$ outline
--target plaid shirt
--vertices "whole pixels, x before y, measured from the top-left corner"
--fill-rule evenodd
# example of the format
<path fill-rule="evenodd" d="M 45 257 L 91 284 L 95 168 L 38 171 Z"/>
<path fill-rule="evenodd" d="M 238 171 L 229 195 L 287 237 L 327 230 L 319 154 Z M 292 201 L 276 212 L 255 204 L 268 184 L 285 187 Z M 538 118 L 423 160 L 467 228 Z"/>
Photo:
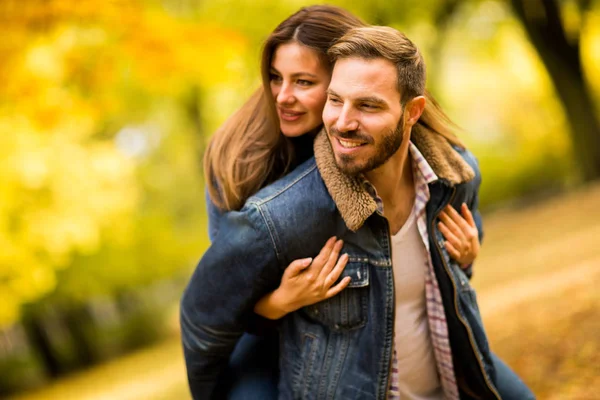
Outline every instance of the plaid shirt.
<path fill-rule="evenodd" d="M 431 259 L 426 219 L 426 205 L 430 198 L 429 188 L 428 184 L 437 180 L 437 176 L 415 145 L 411 142 L 409 148 L 412 164 L 415 189 L 415 207 L 418 229 L 427 253 L 427 259 L 425 285 L 426 305 L 430 337 L 445 398 L 451 400 L 460 399 L 456 382 L 446 320 L 441 295 Z M 388 393 L 388 400 L 396 400 L 400 399 L 398 386 L 399 382 L 396 352 L 394 349 L 393 355 L 390 387 Z M 377 194 L 375 187 L 363 178 L 362 184 L 364 188 L 374 199 L 377 205 L 377 211 L 383 215 L 383 202 Z"/>

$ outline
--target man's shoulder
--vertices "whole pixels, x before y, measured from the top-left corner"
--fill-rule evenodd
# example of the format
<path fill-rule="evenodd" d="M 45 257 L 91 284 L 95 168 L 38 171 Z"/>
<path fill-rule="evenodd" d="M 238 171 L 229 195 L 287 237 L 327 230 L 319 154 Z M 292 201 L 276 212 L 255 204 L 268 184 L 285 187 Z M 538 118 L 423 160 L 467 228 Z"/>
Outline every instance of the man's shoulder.
<path fill-rule="evenodd" d="M 457 191 L 455 197 L 457 204 L 464 202 L 470 203 L 474 197 L 478 194 L 482 179 L 481 173 L 478 160 L 473 153 L 465 148 L 453 146 L 454 149 L 461 157 L 474 171 L 474 177 L 470 180 L 457 185 L 456 187 Z"/>
<path fill-rule="evenodd" d="M 457 146 L 452 146 L 454 149 L 469 166 L 474 170 L 476 177 L 480 175 L 479 163 L 478 160 L 472 152 L 465 148 L 464 148 Z"/>

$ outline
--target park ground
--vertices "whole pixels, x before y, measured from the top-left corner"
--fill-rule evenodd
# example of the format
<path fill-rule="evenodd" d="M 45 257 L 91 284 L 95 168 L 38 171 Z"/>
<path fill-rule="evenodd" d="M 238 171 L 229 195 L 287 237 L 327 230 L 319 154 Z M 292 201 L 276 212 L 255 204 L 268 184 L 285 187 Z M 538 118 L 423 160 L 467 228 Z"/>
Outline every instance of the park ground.
<path fill-rule="evenodd" d="M 481 254 L 476 263 L 473 284 L 478 293 L 479 303 L 493 350 L 515 369 L 541 400 L 590 400 L 599 398 L 600 386 L 600 243 L 600 184 L 524 204 L 517 204 L 491 212 L 484 216 L 485 236 Z M 177 321 L 174 309 L 172 338 L 156 346 L 65 378 L 37 391 L 12 398 L 12 400 L 139 400 L 189 400 L 181 349 L 176 332 Z"/>

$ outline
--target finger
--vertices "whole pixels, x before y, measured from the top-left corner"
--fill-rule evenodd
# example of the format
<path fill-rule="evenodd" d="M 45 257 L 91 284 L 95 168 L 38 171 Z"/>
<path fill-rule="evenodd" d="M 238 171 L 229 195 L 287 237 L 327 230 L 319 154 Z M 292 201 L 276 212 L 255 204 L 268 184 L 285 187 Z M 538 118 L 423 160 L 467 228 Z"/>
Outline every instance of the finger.
<path fill-rule="evenodd" d="M 463 203 L 461 207 L 461 211 L 463 216 L 467 222 L 471 227 L 476 227 L 476 222 L 475 224 L 474 218 L 466 203 Z"/>
<path fill-rule="evenodd" d="M 459 264 L 461 269 L 465 270 L 469 268 L 472 264 L 470 263 L 461 263 Z"/>
<path fill-rule="evenodd" d="M 351 278 L 350 277 L 346 277 L 336 285 L 331 288 L 326 292 L 325 299 L 331 298 L 339 293 L 345 288 L 347 287 L 351 280 Z"/>
<path fill-rule="evenodd" d="M 319 273 L 319 278 L 324 280 L 330 273 L 336 264 L 338 260 L 340 252 L 343 246 L 343 240 L 339 239 L 335 244 L 330 254 L 327 262 L 321 270 L 320 275 Z"/>
<path fill-rule="evenodd" d="M 312 258 L 304 258 L 306 259 L 301 259 L 295 260 L 286 268 L 286 272 L 290 278 L 298 275 L 299 274 L 311 264 L 312 260 Z"/>
<path fill-rule="evenodd" d="M 311 270 L 312 267 L 320 269 L 325 263 L 328 259 L 331 252 L 336 242 L 336 237 L 334 236 L 329 239 L 321 250 L 319 254 L 315 258 L 311 265 Z"/>
<path fill-rule="evenodd" d="M 328 289 L 334 283 L 335 283 L 343 271 L 347 264 L 349 258 L 348 254 L 343 254 L 339 259 L 334 268 L 331 272 L 327 277 L 325 281 L 325 284 Z"/>
<path fill-rule="evenodd" d="M 441 222 L 437 224 L 440 231 L 446 240 L 454 245 L 455 248 L 461 248 L 462 246 L 462 241 L 442 222 Z"/>
<path fill-rule="evenodd" d="M 453 234 L 457 237 L 462 240 L 463 236 L 463 231 L 450 216 L 448 211 L 445 210 L 440 213 L 439 218 Z"/>
<path fill-rule="evenodd" d="M 468 232 L 470 228 L 470 227 L 467 222 L 452 206 L 448 206 L 445 210 L 455 224 L 460 228 L 462 232 Z"/>
<path fill-rule="evenodd" d="M 450 256 L 455 260 L 461 262 L 461 255 L 459 251 L 449 242 L 446 242 L 445 245 L 447 251 Z"/>

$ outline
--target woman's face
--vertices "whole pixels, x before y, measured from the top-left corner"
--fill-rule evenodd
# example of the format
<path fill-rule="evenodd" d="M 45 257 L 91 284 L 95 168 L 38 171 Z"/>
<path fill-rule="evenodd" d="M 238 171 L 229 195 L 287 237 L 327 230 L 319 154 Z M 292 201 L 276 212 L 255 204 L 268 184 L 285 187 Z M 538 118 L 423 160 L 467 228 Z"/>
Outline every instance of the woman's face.
<path fill-rule="evenodd" d="M 273 56 L 270 72 L 270 87 L 275 100 L 280 123 L 280 128 L 283 134 L 288 137 L 295 137 L 300 136 L 314 129 L 322 124 L 322 113 L 326 98 L 326 91 L 331 77 L 329 72 L 323 65 L 316 51 L 305 46 L 295 43 L 289 43 L 278 46 Z"/>

